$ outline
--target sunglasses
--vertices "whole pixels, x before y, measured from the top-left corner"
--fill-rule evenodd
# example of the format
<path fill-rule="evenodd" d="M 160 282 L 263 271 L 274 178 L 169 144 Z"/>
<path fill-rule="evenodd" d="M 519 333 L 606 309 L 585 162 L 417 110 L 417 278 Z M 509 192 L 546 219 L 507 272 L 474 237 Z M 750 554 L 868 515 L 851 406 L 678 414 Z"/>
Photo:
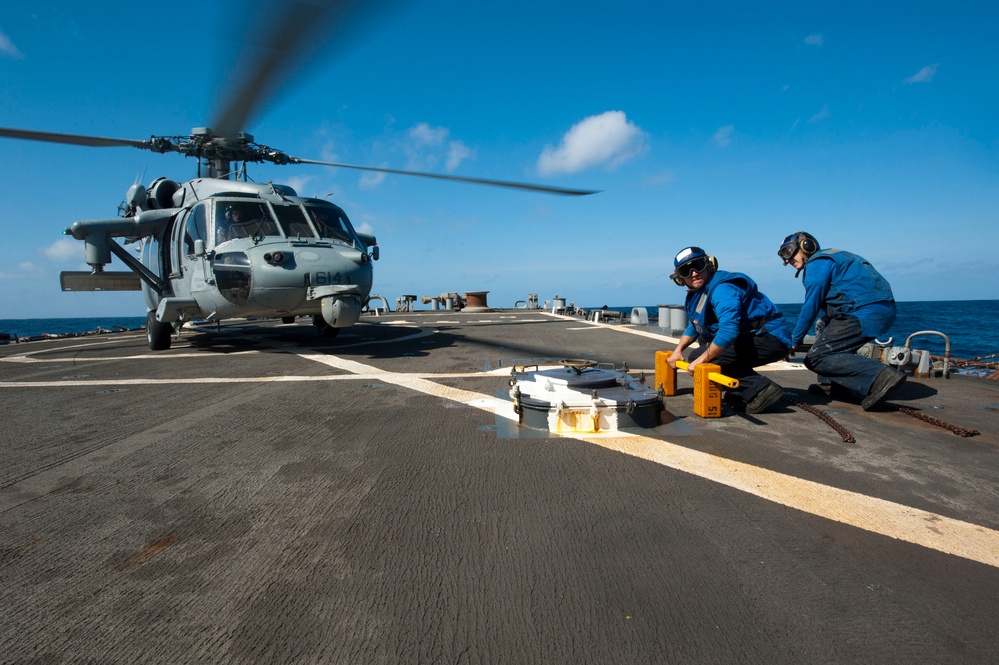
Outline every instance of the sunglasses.
<path fill-rule="evenodd" d="M 703 273 L 708 265 L 708 259 L 705 257 L 699 257 L 676 268 L 676 274 L 682 278 L 689 278 L 693 272 Z"/>

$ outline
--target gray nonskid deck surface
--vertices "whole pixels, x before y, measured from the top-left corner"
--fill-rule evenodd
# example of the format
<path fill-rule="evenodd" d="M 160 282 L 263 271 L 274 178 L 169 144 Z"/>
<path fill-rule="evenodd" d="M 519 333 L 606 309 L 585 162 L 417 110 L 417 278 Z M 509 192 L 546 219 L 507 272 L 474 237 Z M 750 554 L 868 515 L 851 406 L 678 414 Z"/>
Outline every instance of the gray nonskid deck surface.
<path fill-rule="evenodd" d="M 982 433 L 967 439 L 894 411 L 864 413 L 856 403 L 822 401 L 806 392 L 815 375 L 796 369 L 771 371 L 790 396 L 823 409 L 857 438 L 851 445 L 815 416 L 789 405 L 775 413 L 702 420 L 692 414 L 691 382 L 681 375 L 681 393 L 665 403 L 677 422 L 629 437 L 511 436 L 494 410 L 502 407 L 509 366 L 534 359 L 587 358 L 652 373 L 654 352 L 670 342 L 616 328 L 520 310 L 463 314 L 427 312 L 367 318 L 332 341 L 316 339 L 310 326 L 262 323 L 186 334 L 167 352 L 149 353 L 144 336 L 131 333 L 0 347 L 0 397 L 4 401 L 0 475 L 0 659 L 4 662 L 445 662 L 450 663 L 615 662 L 993 662 L 999 643 L 999 542 L 999 393 L 987 382 L 912 380 L 891 400 Z"/>

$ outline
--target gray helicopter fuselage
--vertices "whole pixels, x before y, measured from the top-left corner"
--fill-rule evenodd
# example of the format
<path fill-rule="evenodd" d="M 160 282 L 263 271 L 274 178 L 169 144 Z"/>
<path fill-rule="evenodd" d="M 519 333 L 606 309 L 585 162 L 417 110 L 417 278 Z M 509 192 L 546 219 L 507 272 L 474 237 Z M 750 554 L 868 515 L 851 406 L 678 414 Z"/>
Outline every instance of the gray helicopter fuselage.
<path fill-rule="evenodd" d="M 590 195 L 595 191 L 482 178 L 323 161 L 291 155 L 258 142 L 245 131 L 255 113 L 301 63 L 318 55 L 314 46 L 336 44 L 367 11 L 368 2 L 345 8 L 341 2 L 262 4 L 248 13 L 257 17 L 263 38 L 247 41 L 246 58 L 238 57 L 220 80 L 236 83 L 221 101 L 211 127 L 194 127 L 188 135 L 153 135 L 143 139 L 118 138 L 0 127 L 0 138 L 99 148 L 129 147 L 161 154 L 174 153 L 197 159 L 199 178 L 182 184 L 160 177 L 148 190 L 137 183 L 130 188 L 117 218 L 75 221 L 63 233 L 84 242 L 88 271 L 62 271 L 59 284 L 64 291 L 143 290 L 147 306 L 146 329 L 151 350 L 167 350 L 181 322 L 193 319 L 268 317 L 287 319 L 310 314 L 320 334 L 329 337 L 358 320 L 372 289 L 372 261 L 379 258 L 375 236 L 356 232 L 341 209 L 321 199 L 300 198 L 290 186 L 246 183 L 246 164 L 315 165 L 572 196 Z M 105 271 L 115 255 L 130 271 Z M 138 258 L 124 246 L 132 244 L 139 250 Z"/>
<path fill-rule="evenodd" d="M 150 188 L 146 202 L 149 209 L 172 207 L 178 212 L 156 233 L 142 239 L 141 263 L 162 280 L 161 294 L 150 283 L 142 283 L 145 301 L 160 323 L 201 318 L 291 317 L 303 315 L 323 315 L 332 327 L 347 327 L 355 322 L 372 289 L 372 255 L 377 255 L 373 236 L 358 234 L 341 208 L 326 201 L 299 197 L 287 186 L 199 178 L 181 185 L 159 180 Z"/>

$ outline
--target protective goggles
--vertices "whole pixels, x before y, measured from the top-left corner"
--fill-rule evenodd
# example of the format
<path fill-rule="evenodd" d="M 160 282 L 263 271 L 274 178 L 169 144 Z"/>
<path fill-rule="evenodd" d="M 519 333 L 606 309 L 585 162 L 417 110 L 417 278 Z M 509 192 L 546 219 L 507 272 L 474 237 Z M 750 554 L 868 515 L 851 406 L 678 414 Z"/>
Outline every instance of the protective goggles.
<path fill-rule="evenodd" d="M 783 261 L 785 265 L 789 263 L 798 251 L 800 243 L 800 239 L 799 234 L 795 233 L 786 237 L 783 242 L 778 251 L 778 255 Z"/>
<path fill-rule="evenodd" d="M 689 278 L 693 272 L 702 273 L 704 272 L 708 264 L 708 258 L 703 256 L 687 262 L 677 267 L 675 271 L 678 276 L 682 278 Z"/>

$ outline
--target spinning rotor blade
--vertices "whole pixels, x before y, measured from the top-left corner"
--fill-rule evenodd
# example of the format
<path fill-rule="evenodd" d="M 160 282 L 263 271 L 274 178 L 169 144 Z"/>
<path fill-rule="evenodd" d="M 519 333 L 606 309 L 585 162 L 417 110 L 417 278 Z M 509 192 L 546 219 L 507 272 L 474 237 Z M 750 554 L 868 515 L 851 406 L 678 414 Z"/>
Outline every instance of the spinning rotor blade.
<path fill-rule="evenodd" d="M 515 182 L 438 174 L 423 172 L 328 162 L 293 157 L 289 157 L 289 163 L 308 164 L 320 165 L 359 170 L 420 177 L 485 185 L 571 196 L 583 196 L 597 193 L 601 190 L 583 190 Z"/>
<path fill-rule="evenodd" d="M 150 149 L 150 142 L 141 140 L 118 139 L 80 135 L 5 128 L 0 128 L 0 137 L 66 144 L 93 147 L 133 147 L 141 149 Z"/>
<path fill-rule="evenodd" d="M 341 45 L 357 32 L 356 25 L 363 17 L 373 14 L 376 9 L 389 4 L 389 0 L 295 0 L 283 3 L 276 0 L 258 3 L 257 17 L 242 35 L 248 46 L 238 60 L 250 62 L 249 67 L 233 73 L 238 83 L 223 102 L 212 127 L 217 135 L 230 139 L 246 128 L 260 105 L 270 97 L 310 60 L 331 43 Z"/>

